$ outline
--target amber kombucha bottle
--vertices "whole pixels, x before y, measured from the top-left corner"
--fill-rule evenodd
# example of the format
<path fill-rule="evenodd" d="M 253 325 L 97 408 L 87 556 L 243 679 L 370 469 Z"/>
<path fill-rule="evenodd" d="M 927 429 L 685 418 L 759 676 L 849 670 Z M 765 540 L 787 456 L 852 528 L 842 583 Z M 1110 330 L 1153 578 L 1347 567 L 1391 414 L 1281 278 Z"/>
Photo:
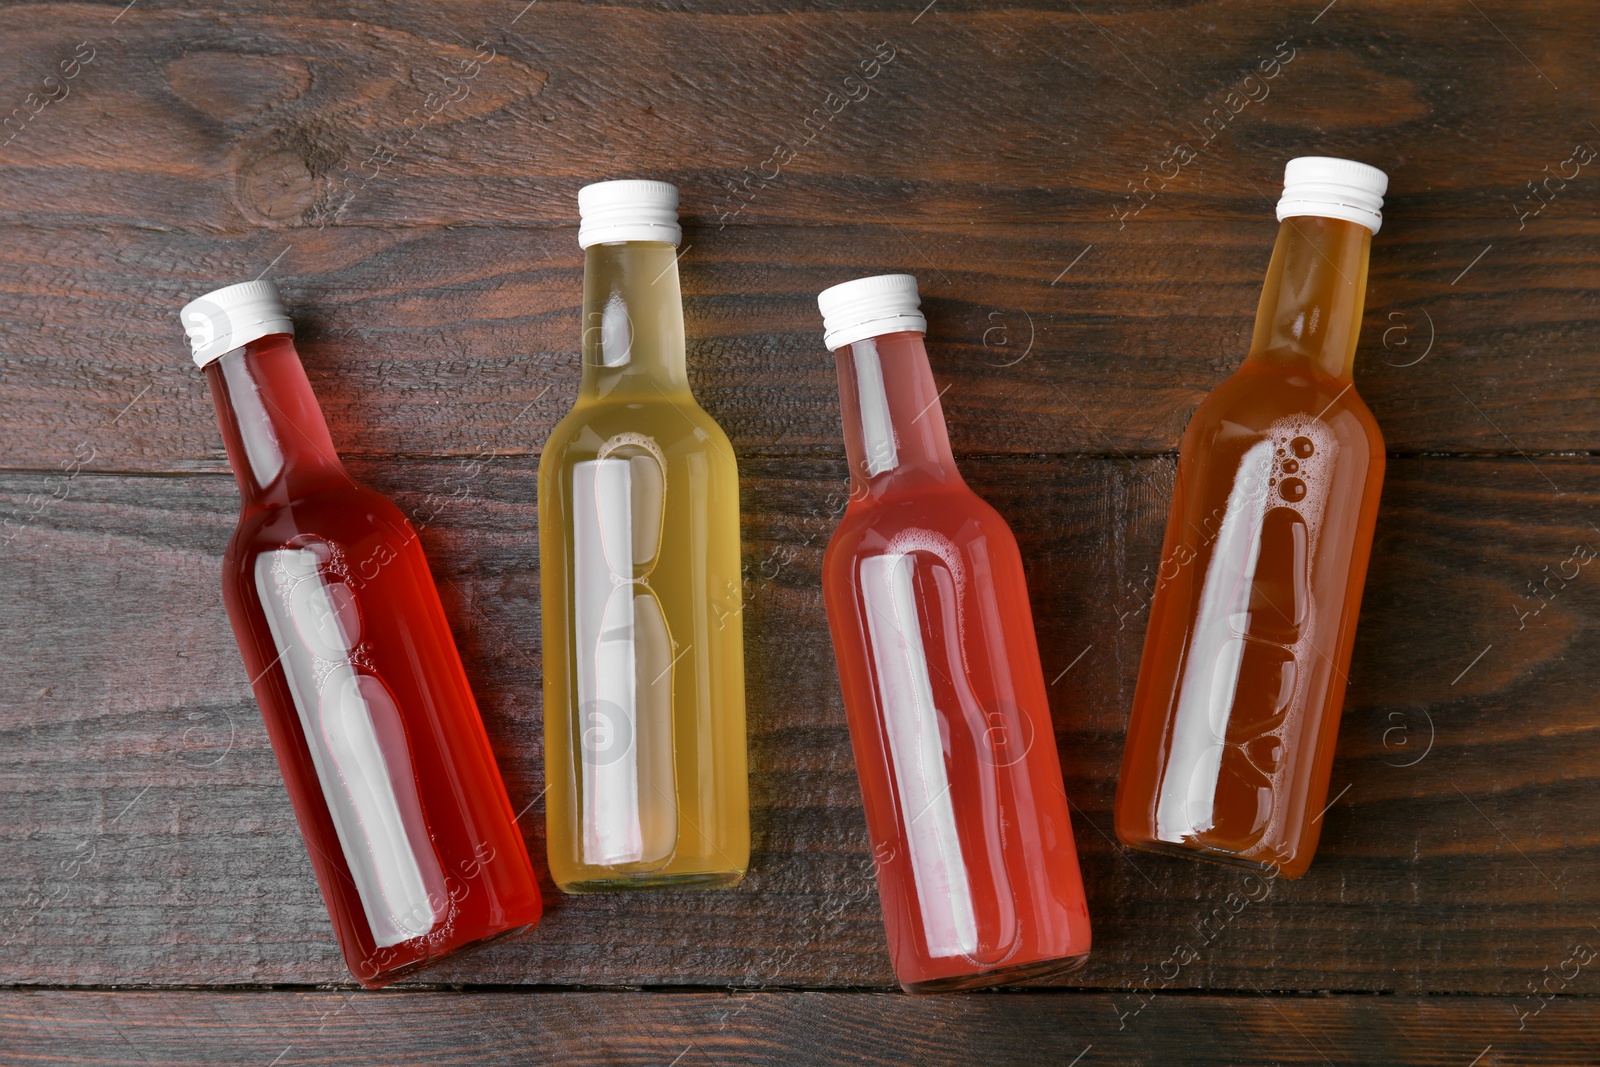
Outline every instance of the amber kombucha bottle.
<path fill-rule="evenodd" d="M 1386 175 L 1365 164 L 1322 156 L 1290 160 L 1277 212 L 1280 223 L 1246 362 L 1201 403 L 1185 431 L 1116 798 L 1115 820 L 1118 837 L 1133 847 L 1269 868 L 1291 879 L 1305 873 L 1317 844 L 1384 468 L 1383 437 L 1351 380 L 1372 236 L 1379 230 Z"/>

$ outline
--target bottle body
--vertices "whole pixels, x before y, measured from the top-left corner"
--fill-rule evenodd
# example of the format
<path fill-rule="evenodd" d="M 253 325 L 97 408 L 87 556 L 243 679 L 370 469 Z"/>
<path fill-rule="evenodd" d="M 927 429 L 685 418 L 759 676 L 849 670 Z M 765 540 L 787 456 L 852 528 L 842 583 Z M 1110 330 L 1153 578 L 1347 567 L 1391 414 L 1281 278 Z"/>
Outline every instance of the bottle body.
<path fill-rule="evenodd" d="M 1020 556 L 1010 528 L 956 474 L 920 333 L 898 332 L 838 349 L 842 407 L 852 475 L 852 499 L 824 557 L 824 596 L 863 798 L 889 947 L 897 979 L 908 992 L 932 992 L 1013 983 L 1067 971 L 1085 962 L 1090 945 L 1089 922 Z"/>
<path fill-rule="evenodd" d="M 1184 435 L 1114 811 L 1118 836 L 1131 847 L 1188 854 L 1271 869 L 1288 878 L 1305 873 L 1317 845 L 1384 470 L 1382 433 L 1350 379 L 1371 235 L 1361 224 L 1332 218 L 1290 217 L 1283 222 L 1265 286 L 1250 357 L 1198 407 Z"/>
<path fill-rule="evenodd" d="M 280 333 L 254 341 L 206 366 L 226 444 L 245 499 L 241 519 L 224 557 L 223 588 L 227 610 L 346 962 L 363 986 L 378 987 L 426 963 L 537 922 L 542 911 L 538 886 L 416 533 L 392 502 L 352 480 L 339 464 L 290 338 Z"/>
<path fill-rule="evenodd" d="M 574 408 L 553 431 L 541 454 L 539 500 L 544 657 L 547 840 L 552 877 L 567 892 L 732 885 L 748 869 L 749 846 L 737 468 L 727 436 L 693 399 L 685 376 L 681 308 L 673 246 L 663 241 L 594 245 L 586 251 L 584 381 Z"/>

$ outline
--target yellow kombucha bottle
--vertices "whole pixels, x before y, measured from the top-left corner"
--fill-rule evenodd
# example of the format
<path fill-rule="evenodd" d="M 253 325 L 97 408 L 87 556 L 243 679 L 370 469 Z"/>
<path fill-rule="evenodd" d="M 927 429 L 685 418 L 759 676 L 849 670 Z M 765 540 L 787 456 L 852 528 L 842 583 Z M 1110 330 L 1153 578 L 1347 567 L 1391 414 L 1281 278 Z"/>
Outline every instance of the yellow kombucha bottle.
<path fill-rule="evenodd" d="M 573 408 L 552 432 L 541 455 L 539 492 L 547 795 L 547 845 L 552 878 L 567 893 L 733 885 L 748 869 L 749 843 L 737 468 L 732 447 L 722 429 L 696 402 L 688 386 L 676 247 L 680 239 L 676 187 L 656 181 L 611 181 L 585 187 L 579 193 L 580 245 L 585 251 L 581 388 Z"/>

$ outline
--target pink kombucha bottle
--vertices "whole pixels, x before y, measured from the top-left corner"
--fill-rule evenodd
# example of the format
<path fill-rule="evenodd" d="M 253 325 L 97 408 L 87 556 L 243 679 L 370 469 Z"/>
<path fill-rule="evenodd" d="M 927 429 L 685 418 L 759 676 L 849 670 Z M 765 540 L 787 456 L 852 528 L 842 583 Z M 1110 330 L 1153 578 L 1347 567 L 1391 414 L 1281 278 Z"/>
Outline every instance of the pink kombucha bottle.
<path fill-rule="evenodd" d="M 1013 533 L 997 512 L 972 492 L 956 469 L 923 339 L 926 328 L 914 277 L 888 274 L 833 286 L 818 297 L 839 375 L 843 426 L 851 479 L 850 503 L 824 557 L 824 595 L 856 760 L 893 967 L 903 989 L 915 993 L 1011 984 L 1071 971 L 1086 961 L 1090 945 L 1089 921 L 1021 561 Z"/>

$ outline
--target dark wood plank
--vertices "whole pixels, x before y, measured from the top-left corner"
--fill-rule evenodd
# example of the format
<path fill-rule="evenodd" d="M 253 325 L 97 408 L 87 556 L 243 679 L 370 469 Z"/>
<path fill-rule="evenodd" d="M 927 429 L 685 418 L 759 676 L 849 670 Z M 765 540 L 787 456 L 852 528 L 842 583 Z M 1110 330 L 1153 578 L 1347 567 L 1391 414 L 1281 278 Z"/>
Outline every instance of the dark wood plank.
<path fill-rule="evenodd" d="M 67 1062 L 103 1064 L 428 1064 L 600 1064 L 763 1065 L 878 1064 L 1137 1065 L 1179 1062 L 1203 1067 L 1250 1063 L 1294 1065 L 1570 1065 L 1594 1063 L 1600 1040 L 1600 1003 L 1591 997 L 1555 997 L 1536 1015 L 1521 1018 L 1501 999 L 1269 995 L 1156 997 L 1135 1016 L 1130 998 L 1101 993 L 982 995 L 913 998 L 897 995 L 790 993 L 603 993 L 125 992 L 8 991 L 0 994 L 0 1044 L 17 1067 Z"/>
<path fill-rule="evenodd" d="M 1096 930 L 1095 957 L 1069 983 L 1101 989 L 1313 989 L 1525 995 L 1580 944 L 1599 945 L 1600 746 L 1592 715 L 1600 586 L 1591 568 L 1564 566 L 1577 544 L 1600 545 L 1587 521 L 1600 495 L 1600 463 L 1592 459 L 1400 459 L 1390 466 L 1320 855 L 1305 880 L 1262 889 L 1239 870 L 1119 852 L 1104 836 L 1144 627 L 1144 582 L 1157 561 L 1172 461 L 995 457 L 966 461 L 968 479 L 1014 523 L 1026 562 Z M 0 982 L 117 984 L 346 982 L 221 607 L 216 572 L 237 504 L 232 480 L 214 475 L 127 477 L 83 473 L 0 550 L 6 621 L 0 649 L 0 789 L 5 790 L 0 900 L 7 901 Z M 827 458 L 743 457 L 755 852 L 750 878 L 733 892 L 560 898 L 536 933 L 433 971 L 426 980 L 464 983 L 835 987 L 891 985 L 852 763 L 818 591 L 817 568 L 842 495 L 843 463 Z M 542 857 L 542 790 L 533 458 L 512 455 L 483 463 L 362 461 L 354 468 L 416 515 L 493 737 L 534 854 Z M 43 475 L 0 474 L 0 508 L 25 509 L 53 488 Z M 1529 584 L 1574 568 L 1578 576 L 1535 599 Z"/>
<path fill-rule="evenodd" d="M 1230 114 L 1201 156 L 1136 218 L 1258 213 L 1261 199 L 1239 176 L 1275 180 L 1281 162 L 1265 156 L 1309 138 L 1342 148 L 1364 147 L 1390 160 L 1401 217 L 1518 222 L 1513 199 L 1585 136 L 1596 27 L 1583 0 L 1547 0 L 1518 9 L 1515 40 L 1472 9 L 1292 8 L 1232 2 L 1166 6 L 1021 4 L 1002 11 L 946 0 L 932 9 L 858 1 L 820 10 L 722 0 L 685 7 L 543 3 L 528 12 L 483 0 L 451 5 L 251 1 L 226 20 L 196 18 L 183 6 L 148 2 L 113 22 L 121 7 L 45 3 L 9 8 L 3 26 L 18 63 L 2 84 L 19 101 L 87 39 L 96 55 L 6 148 L 20 196 L 3 203 L 9 217 L 109 218 L 221 229 L 353 222 L 403 226 L 497 219 L 541 228 L 567 216 L 571 191 L 600 163 L 668 174 L 691 190 L 690 215 L 731 225 L 835 221 L 847 210 L 891 209 L 947 226 L 984 216 L 1003 223 L 1096 222 L 1123 234 L 1114 206 L 1180 141 L 1208 136 L 1202 124 L 1230 91 L 1265 96 Z M 782 173 L 736 199 L 731 184 L 765 165 Z M 797 149 L 784 163 L 770 159 L 778 141 Z"/>
<path fill-rule="evenodd" d="M 296 318 L 302 355 L 347 455 L 470 455 L 489 441 L 501 450 L 534 453 L 576 394 L 582 262 L 571 229 L 530 231 L 496 227 L 379 230 L 356 227 L 244 236 L 0 227 L 0 267 L 34 283 L 0 297 L 0 392 L 7 414 L 0 465 L 51 469 L 82 442 L 96 450 L 90 469 L 152 472 L 226 469 L 203 379 L 190 364 L 175 313 L 186 300 L 224 281 L 254 276 L 285 251 L 275 270 Z M 950 389 L 944 404 L 957 452 L 1141 454 L 1173 450 L 1194 406 L 1242 361 L 1274 231 L 1269 219 L 1220 233 L 1190 222 L 1183 255 L 1148 227 L 1074 271 L 1076 292 L 1049 285 L 1050 239 L 1018 230 L 964 236 L 943 279 L 894 251 L 895 232 L 866 226 L 737 228 L 691 236 L 683 264 L 691 375 L 697 394 L 742 449 L 840 450 L 834 360 L 821 344 L 815 293 L 832 282 L 891 267 L 923 275 L 935 373 Z M 1575 254 L 1559 284 L 1569 290 L 1531 304 L 1510 277 L 1527 275 L 1529 261 L 1502 260 L 1508 283 L 1486 294 L 1440 296 L 1383 264 L 1379 249 L 1356 378 L 1394 451 L 1540 452 L 1595 449 L 1597 381 L 1589 321 L 1593 264 Z M 1600 226 L 1585 224 L 1561 239 L 1592 248 Z M 33 262 L 39 245 L 53 246 L 59 264 L 44 272 Z M 1529 308 L 1561 321 L 1525 322 Z M 1551 256 L 1552 246 L 1538 243 L 1526 255 Z"/>
<path fill-rule="evenodd" d="M 1589 114 L 1600 29 L 1583 0 L 1552 0 L 1518 11 L 1514 35 L 1476 10 L 1205 4 L 1150 10 L 1099 4 L 989 9 L 943 2 L 923 13 L 862 3 L 820 12 L 715 3 L 689 9 L 542 3 L 518 16 L 500 4 L 302 4 L 260 0 L 218 21 L 175 7 L 45 4 L 0 9 L 0 101 L 21 103 L 88 40 L 95 55 L 0 151 L 0 392 L 7 416 L 0 465 L 48 470 L 88 440 L 97 470 L 221 469 L 201 383 L 186 365 L 173 314 L 187 296 L 271 269 L 290 295 L 320 394 L 349 430 L 347 452 L 388 455 L 464 454 L 516 421 L 515 447 L 536 450 L 575 387 L 579 270 L 573 193 L 588 179 L 655 173 L 682 185 L 686 218 L 685 280 L 695 386 L 741 448 L 837 448 L 835 389 L 812 298 L 822 286 L 861 273 L 907 268 L 921 275 L 958 447 L 968 453 L 1168 452 L 1197 401 L 1242 358 L 1274 230 L 1270 204 L 1286 157 L 1312 151 L 1349 152 L 1388 168 L 1393 191 L 1374 257 L 1359 381 L 1396 452 L 1594 451 L 1600 447 L 1595 175 L 1553 181 L 1537 217 L 1527 184 L 1563 170 L 1579 141 L 1600 148 Z M 1244 107 L 1191 165 L 1129 219 L 1129 182 L 1143 182 L 1260 63 L 1288 50 L 1265 100 Z M 805 120 L 885 39 L 896 56 L 774 179 L 741 186 Z"/>
<path fill-rule="evenodd" d="M 733 892 L 551 900 L 540 930 L 419 978 L 466 985 L 730 985 L 743 994 L 505 993 L 0 993 L 0 1060 L 123 1062 L 696 1062 L 1347 1062 L 1596 1063 L 1595 947 L 1600 945 L 1600 756 L 1592 720 L 1597 593 L 1573 546 L 1600 546 L 1595 171 L 1529 190 L 1600 136 L 1592 115 L 1600 28 L 1583 0 L 1496 7 L 1241 4 L 849 3 L 812 11 L 774 2 L 450 4 L 251 0 L 220 15 L 155 1 L 0 7 L 0 106 L 38 112 L 0 137 L 0 630 L 0 984 L 347 984 L 220 607 L 215 575 L 235 503 L 202 381 L 186 363 L 174 311 L 199 290 L 270 271 L 290 296 L 314 383 L 357 470 L 417 516 L 534 854 L 543 850 L 533 465 L 575 388 L 579 276 L 572 194 L 597 177 L 658 174 L 683 188 L 691 378 L 739 447 L 745 476 L 755 867 Z M 813 294 L 835 280 L 889 268 L 920 275 L 954 439 L 970 478 L 1016 525 L 1026 560 L 1096 927 L 1095 958 L 1065 992 L 947 999 L 753 992 L 774 987 L 887 988 L 891 983 L 816 576 L 842 484 L 832 363 L 821 347 Z M 1384 428 L 1392 460 L 1321 854 L 1307 879 L 1266 892 L 1237 871 L 1124 854 L 1104 836 L 1178 437 L 1194 405 L 1241 359 L 1273 229 L 1269 203 L 1288 155 L 1325 151 L 1369 159 L 1392 175 L 1387 221 L 1375 247 L 1358 381 Z M 1255 100 L 1144 206 L 1131 194 L 1265 58 L 1289 53 Z M 1284 998 L 1291 988 L 1400 995 Z"/>

